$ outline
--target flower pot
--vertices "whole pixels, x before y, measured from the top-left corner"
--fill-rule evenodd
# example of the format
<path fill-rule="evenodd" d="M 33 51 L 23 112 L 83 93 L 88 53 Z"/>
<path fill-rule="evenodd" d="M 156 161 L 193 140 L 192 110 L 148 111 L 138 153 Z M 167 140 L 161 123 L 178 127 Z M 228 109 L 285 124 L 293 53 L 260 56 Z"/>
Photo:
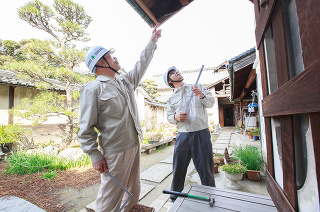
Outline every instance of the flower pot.
<path fill-rule="evenodd" d="M 238 184 L 237 180 L 238 181 L 241 180 L 243 178 L 243 174 L 231 174 L 227 172 L 225 172 L 226 177 L 230 180 L 227 184 L 226 184 L 228 188 L 235 190 L 238 190 L 242 188 L 242 186 Z"/>
<path fill-rule="evenodd" d="M 258 140 L 258 136 L 253 136 L 253 140 L 256 141 Z"/>
<path fill-rule="evenodd" d="M 215 165 L 213 169 L 214 174 L 215 173 L 219 173 L 219 169 L 218 171 L 219 166 L 217 165 Z"/>
<path fill-rule="evenodd" d="M 253 135 L 249 134 L 248 137 L 251 139 L 253 139 Z"/>
<path fill-rule="evenodd" d="M 247 176 L 250 181 L 260 181 L 260 171 L 248 170 L 247 171 Z"/>
<path fill-rule="evenodd" d="M 11 143 L 2 143 L 0 144 L 1 146 L 1 151 L 4 153 L 9 153 L 11 150 L 12 152 L 13 146 L 15 144 Z"/>

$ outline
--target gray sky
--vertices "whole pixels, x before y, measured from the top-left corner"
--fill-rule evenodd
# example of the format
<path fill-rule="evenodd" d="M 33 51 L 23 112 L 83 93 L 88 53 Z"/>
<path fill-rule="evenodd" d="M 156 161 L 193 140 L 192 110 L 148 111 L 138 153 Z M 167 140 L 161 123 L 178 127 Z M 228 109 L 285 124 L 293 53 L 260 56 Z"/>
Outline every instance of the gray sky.
<path fill-rule="evenodd" d="M 226 60 L 230 59 L 255 46 L 254 25 L 254 15 L 253 4 L 248 0 L 194 0 L 190 5 L 183 9 L 160 27 L 162 30 L 162 36 L 158 42 L 158 47 L 155 53 L 154 58 L 149 67 L 146 77 L 155 74 L 163 73 L 174 64 L 180 70 L 198 69 L 203 65 L 206 67 L 214 67 Z M 79 47 L 98 45 L 104 46 L 106 48 L 116 48 L 115 54 L 123 68 L 128 71 L 132 68 L 138 59 L 141 52 L 149 40 L 151 35 L 152 30 L 149 26 L 135 11 L 125 0 L 76 0 L 76 2 L 85 7 L 86 11 L 93 19 L 87 31 L 90 35 L 91 41 L 79 45 Z M 28 38 L 49 39 L 53 39 L 44 32 L 32 27 L 27 23 L 20 19 L 17 14 L 17 8 L 25 4 L 30 1 L 24 0 L 12 0 L 8 1 L 1 1 L 0 24 L 1 28 L 0 39 L 6 40 L 8 39 L 17 41 Z M 42 2 L 52 7 L 52 0 L 43 0 Z"/>

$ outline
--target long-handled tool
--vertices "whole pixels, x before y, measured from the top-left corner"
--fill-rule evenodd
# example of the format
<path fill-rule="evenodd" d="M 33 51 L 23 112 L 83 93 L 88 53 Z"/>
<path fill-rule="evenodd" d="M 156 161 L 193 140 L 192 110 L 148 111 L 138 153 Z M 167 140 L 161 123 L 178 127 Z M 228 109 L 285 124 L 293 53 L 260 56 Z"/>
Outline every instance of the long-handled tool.
<path fill-rule="evenodd" d="M 189 99 L 186 107 L 185 112 L 188 113 L 189 112 L 189 108 L 191 100 L 194 94 L 192 91 L 192 94 Z M 195 85 L 197 86 L 199 80 L 203 70 L 204 66 L 203 64 L 198 75 Z"/>
<path fill-rule="evenodd" d="M 132 194 L 123 186 L 113 177 L 115 176 L 113 176 L 108 172 L 104 172 L 109 175 L 114 182 L 129 195 L 128 199 L 124 202 L 122 206 L 120 207 L 119 212 L 123 211 L 122 210 L 128 202 L 132 197 Z"/>
<path fill-rule="evenodd" d="M 163 190 L 163 193 L 166 194 L 171 194 L 183 197 L 197 199 L 204 200 L 209 202 L 210 207 L 213 207 L 215 200 L 213 196 L 211 195 L 208 196 L 210 197 L 205 196 L 201 196 L 195 195 L 184 193 L 173 191 Z"/>

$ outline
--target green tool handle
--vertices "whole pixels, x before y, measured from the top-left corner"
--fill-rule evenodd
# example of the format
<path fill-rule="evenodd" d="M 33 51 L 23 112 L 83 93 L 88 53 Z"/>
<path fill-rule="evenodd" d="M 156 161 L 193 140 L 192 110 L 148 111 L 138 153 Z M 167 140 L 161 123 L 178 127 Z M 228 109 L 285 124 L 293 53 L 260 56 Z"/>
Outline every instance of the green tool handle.
<path fill-rule="evenodd" d="M 171 194 L 183 197 L 186 197 L 198 199 L 209 201 L 210 200 L 209 197 L 203 196 L 194 195 L 190 194 L 184 193 L 173 191 L 163 190 L 163 193 L 166 194 Z"/>
<path fill-rule="evenodd" d="M 193 195 L 191 194 L 187 194 L 188 197 L 193 198 L 205 200 L 209 201 L 209 198 L 204 196 Z"/>

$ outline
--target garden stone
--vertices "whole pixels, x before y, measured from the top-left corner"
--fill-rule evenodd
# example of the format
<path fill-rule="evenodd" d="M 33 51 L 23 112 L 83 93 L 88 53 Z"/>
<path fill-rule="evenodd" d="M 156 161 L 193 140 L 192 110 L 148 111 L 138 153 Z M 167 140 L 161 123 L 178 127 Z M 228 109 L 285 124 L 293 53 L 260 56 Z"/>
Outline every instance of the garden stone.
<path fill-rule="evenodd" d="M 47 146 L 47 147 L 39 149 L 31 149 L 27 150 L 27 153 L 31 154 L 34 153 L 52 155 L 58 155 L 59 149 L 58 147 L 54 146 Z"/>
<path fill-rule="evenodd" d="M 0 197 L 0 211 L 22 212 L 44 212 L 46 211 L 33 204 L 25 200 L 15 196 L 3 196 L 5 197 Z"/>
<path fill-rule="evenodd" d="M 157 164 L 149 168 L 141 173 L 141 179 L 158 183 L 161 183 L 168 175 L 172 173 L 172 165 L 161 163 L 163 164 Z"/>
<path fill-rule="evenodd" d="M 76 160 L 80 159 L 84 154 L 82 150 L 79 148 L 71 148 L 64 150 L 58 154 L 58 156 L 69 159 Z"/>
<path fill-rule="evenodd" d="M 141 184 L 141 190 L 140 194 L 139 199 L 140 200 L 155 188 L 155 186 L 142 183 Z"/>
<path fill-rule="evenodd" d="M 0 151 L 0 161 L 5 159 L 5 153 L 4 153 Z"/>
<path fill-rule="evenodd" d="M 42 153 L 50 155 L 58 155 L 59 151 L 59 148 L 55 146 L 48 146 L 42 149 L 41 150 Z"/>

